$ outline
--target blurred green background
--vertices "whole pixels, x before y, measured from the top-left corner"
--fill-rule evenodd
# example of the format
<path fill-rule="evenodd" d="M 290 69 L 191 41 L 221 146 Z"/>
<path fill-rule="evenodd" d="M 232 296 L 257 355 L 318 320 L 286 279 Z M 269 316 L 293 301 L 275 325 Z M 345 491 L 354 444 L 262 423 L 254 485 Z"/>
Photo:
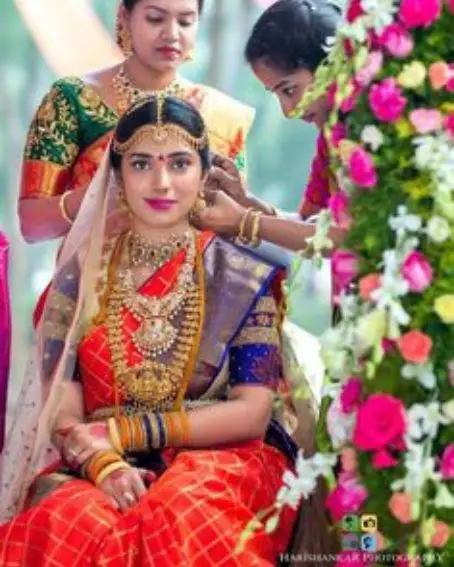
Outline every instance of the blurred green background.
<path fill-rule="evenodd" d="M 242 54 L 246 39 L 260 11 L 253 0 L 211 0 L 206 3 L 195 60 L 185 68 L 183 74 L 196 81 L 211 84 L 255 107 L 257 111 L 256 120 L 248 142 L 249 184 L 255 193 L 283 209 L 295 211 L 300 200 L 306 181 L 314 148 L 316 130 L 298 121 L 288 121 L 282 116 L 277 100 L 271 97 L 257 82 L 244 62 Z M 14 398 L 27 357 L 28 347 L 32 339 L 31 314 L 37 295 L 47 284 L 52 272 L 57 242 L 27 246 L 20 236 L 16 211 L 22 150 L 28 125 L 39 102 L 55 77 L 49 69 L 35 45 L 12 1 L 2 2 L 0 28 L 0 227 L 8 236 L 11 242 L 11 263 L 10 282 L 13 304 L 13 353 L 11 397 Z M 299 322 L 307 329 L 318 333 L 328 324 L 327 292 L 314 293 L 314 281 L 308 281 L 298 292 L 292 304 Z M 116 3 L 112 0 L 94 0 L 95 9 L 109 29 L 114 29 Z"/>

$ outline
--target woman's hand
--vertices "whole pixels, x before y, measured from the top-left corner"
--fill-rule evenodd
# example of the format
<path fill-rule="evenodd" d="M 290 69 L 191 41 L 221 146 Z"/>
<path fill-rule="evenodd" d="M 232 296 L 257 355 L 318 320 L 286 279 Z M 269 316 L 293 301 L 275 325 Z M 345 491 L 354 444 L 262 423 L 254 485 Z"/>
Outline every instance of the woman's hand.
<path fill-rule="evenodd" d="M 123 511 L 125 511 L 137 504 L 141 497 L 147 493 L 147 489 L 157 478 L 154 472 L 133 467 L 129 467 L 111 473 L 98 487 L 111 498 L 113 506 Z"/>
<path fill-rule="evenodd" d="M 69 430 L 57 432 L 63 438 L 61 448 L 61 452 L 64 459 L 72 468 L 78 468 L 98 451 L 107 450 L 115 450 L 111 443 L 106 423 L 102 422 L 96 422 L 88 424 L 82 423 L 72 426 Z"/>
<path fill-rule="evenodd" d="M 223 191 L 238 203 L 244 207 L 248 207 L 249 202 L 246 189 L 240 174 L 234 162 L 216 153 L 213 154 L 212 165 L 205 183 L 205 187 L 207 191 Z"/>
<path fill-rule="evenodd" d="M 238 234 L 241 220 L 246 210 L 234 200 L 222 191 L 206 192 L 208 207 L 198 213 L 195 220 L 198 227 L 205 230 L 210 230 L 222 236 L 229 237 L 236 237 Z"/>

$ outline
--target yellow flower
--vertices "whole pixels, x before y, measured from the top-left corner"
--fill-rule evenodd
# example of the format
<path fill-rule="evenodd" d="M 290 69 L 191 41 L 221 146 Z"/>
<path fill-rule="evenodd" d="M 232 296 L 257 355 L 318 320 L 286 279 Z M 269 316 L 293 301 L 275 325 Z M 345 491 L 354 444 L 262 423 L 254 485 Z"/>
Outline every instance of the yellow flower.
<path fill-rule="evenodd" d="M 426 69 L 423 63 L 419 61 L 413 61 L 405 66 L 397 78 L 398 84 L 403 87 L 416 89 L 422 85 L 426 77 L 427 73 Z"/>
<path fill-rule="evenodd" d="M 447 294 L 437 298 L 434 305 L 434 309 L 442 321 L 447 324 L 454 324 L 454 294 Z"/>
<path fill-rule="evenodd" d="M 401 118 L 395 125 L 396 131 L 399 138 L 404 139 L 409 137 L 413 135 L 414 131 L 413 127 L 407 119 Z"/>
<path fill-rule="evenodd" d="M 446 114 L 454 113 L 454 103 L 444 102 L 440 107 L 441 112 L 445 113 Z"/>
<path fill-rule="evenodd" d="M 360 342 L 360 348 L 363 352 L 367 352 L 369 349 L 381 344 L 382 338 L 386 335 L 388 324 L 388 319 L 386 311 L 382 310 L 375 310 L 368 314 L 363 316 L 358 320 L 357 327 L 357 332 Z"/>
<path fill-rule="evenodd" d="M 420 200 L 420 199 L 431 195 L 433 191 L 431 186 L 428 182 L 418 178 L 417 179 L 407 182 L 403 184 L 404 191 L 414 200 Z"/>

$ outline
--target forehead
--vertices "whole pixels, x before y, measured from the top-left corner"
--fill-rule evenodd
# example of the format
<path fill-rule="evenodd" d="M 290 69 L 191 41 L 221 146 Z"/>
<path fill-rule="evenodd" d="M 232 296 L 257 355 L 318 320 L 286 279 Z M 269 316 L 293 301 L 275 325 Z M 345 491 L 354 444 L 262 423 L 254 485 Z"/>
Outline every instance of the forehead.
<path fill-rule="evenodd" d="M 140 0 L 137 5 L 145 9 L 149 9 L 154 8 L 168 12 L 177 13 L 188 12 L 198 12 L 198 0 Z"/>
<path fill-rule="evenodd" d="M 169 132 L 165 141 L 156 141 L 156 140 L 151 132 L 146 130 L 141 132 L 136 133 L 134 144 L 129 148 L 128 155 L 140 153 L 147 154 L 154 156 L 161 154 L 168 154 L 180 152 L 195 154 L 197 153 L 183 137 Z"/>
<path fill-rule="evenodd" d="M 252 67 L 254 73 L 260 81 L 264 84 L 267 89 L 272 89 L 282 81 L 286 81 L 301 84 L 303 87 L 311 83 L 313 76 L 311 72 L 306 69 L 299 69 L 292 71 L 283 70 L 271 65 L 264 60 L 259 60 Z"/>

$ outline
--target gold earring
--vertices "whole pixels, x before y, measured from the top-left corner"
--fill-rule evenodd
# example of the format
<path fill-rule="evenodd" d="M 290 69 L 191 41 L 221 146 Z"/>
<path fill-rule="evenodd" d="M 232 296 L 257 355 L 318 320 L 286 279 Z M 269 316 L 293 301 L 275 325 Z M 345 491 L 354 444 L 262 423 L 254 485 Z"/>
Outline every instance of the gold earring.
<path fill-rule="evenodd" d="M 202 189 L 199 194 L 190 212 L 190 216 L 193 217 L 207 208 L 207 202 L 206 202 L 204 190 Z"/>
<path fill-rule="evenodd" d="M 121 50 L 126 58 L 130 57 L 133 53 L 133 48 L 131 35 L 126 26 L 120 14 L 120 9 L 117 13 L 116 22 L 116 42 L 118 46 Z"/>
<path fill-rule="evenodd" d="M 188 51 L 184 58 L 185 61 L 195 61 L 194 50 L 192 49 Z"/>

